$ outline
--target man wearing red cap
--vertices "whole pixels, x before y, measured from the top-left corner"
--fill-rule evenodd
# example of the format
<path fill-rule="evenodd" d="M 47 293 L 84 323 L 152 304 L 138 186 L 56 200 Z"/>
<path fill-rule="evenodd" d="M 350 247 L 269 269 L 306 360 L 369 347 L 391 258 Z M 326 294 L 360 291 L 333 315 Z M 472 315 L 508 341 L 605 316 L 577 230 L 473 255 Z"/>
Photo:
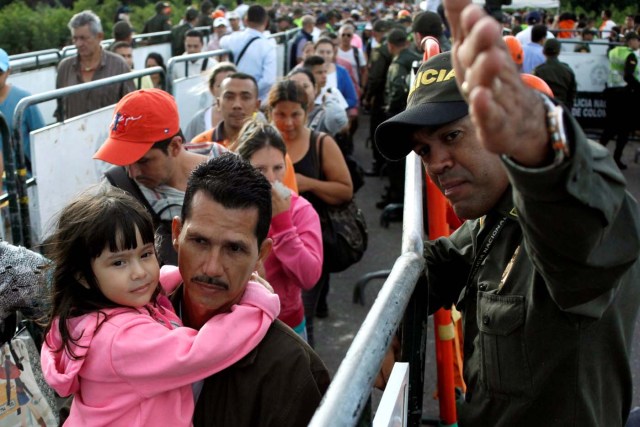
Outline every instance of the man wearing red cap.
<path fill-rule="evenodd" d="M 163 221 L 170 221 L 180 213 L 188 176 L 195 167 L 207 159 L 207 156 L 191 152 L 185 150 L 183 137 L 180 129 L 178 111 L 174 98 L 166 92 L 158 89 L 134 91 L 123 98 L 116 106 L 107 139 L 93 157 L 124 168 L 113 168 L 106 174 L 113 184 L 118 179 L 125 182 L 118 186 L 137 196 L 136 189 L 139 189 L 150 207 L 157 226 Z M 161 262 L 175 264 L 175 253 L 171 247 L 170 237 L 161 249 L 159 255 Z M 170 234 L 170 226 L 165 232 Z M 126 179 L 125 170 L 130 179 Z"/>
<path fill-rule="evenodd" d="M 381 124 L 376 132 L 376 144 L 384 156 L 398 160 L 413 151 L 420 156 L 428 175 L 452 205 L 456 215 L 467 220 L 451 237 L 425 242 L 425 273 L 429 288 L 429 311 L 455 304 L 464 316 L 464 379 L 468 389 L 459 407 L 459 426 L 623 426 L 629 414 L 632 398 L 630 358 L 636 316 L 640 305 L 640 262 L 640 220 L 637 202 L 626 190 L 624 178 L 605 148 L 587 139 L 574 118 L 545 95 L 528 88 L 522 81 L 501 37 L 501 25 L 469 0 L 443 0 L 454 39 L 453 52 L 434 56 L 421 65 L 409 94 L 407 109 Z"/>

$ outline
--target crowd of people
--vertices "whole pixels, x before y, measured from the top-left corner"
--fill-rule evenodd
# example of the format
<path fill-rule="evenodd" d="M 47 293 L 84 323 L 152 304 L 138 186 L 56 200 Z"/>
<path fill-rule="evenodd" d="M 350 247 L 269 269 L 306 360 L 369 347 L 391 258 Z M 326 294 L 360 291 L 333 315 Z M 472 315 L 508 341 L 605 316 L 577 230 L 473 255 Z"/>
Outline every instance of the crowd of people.
<path fill-rule="evenodd" d="M 170 425 L 298 426 L 307 425 L 329 385 L 329 372 L 315 352 L 314 318 L 330 315 L 327 300 L 331 273 L 324 262 L 322 212 L 353 200 L 359 173 L 350 164 L 359 117 L 368 113 L 373 162 L 365 175 L 387 175 L 389 184 L 377 207 L 403 202 L 405 156 L 413 151 L 422 159 L 426 172 L 447 199 L 460 227 L 452 236 L 424 243 L 430 312 L 456 305 L 464 321 L 463 367 L 466 390 L 459 405 L 460 425 L 624 425 L 631 409 L 630 351 L 640 294 L 634 283 L 639 278 L 640 221 L 637 203 L 624 187 L 622 152 L 632 127 L 620 127 L 621 110 L 612 113 L 599 145 L 587 139 L 570 112 L 577 88 L 573 70 L 559 61 L 564 35 L 623 36 L 625 45 L 612 45 L 607 93 L 619 101 L 640 89 L 636 52 L 640 46 L 635 26 L 619 29 L 604 10 L 602 27 L 594 32 L 588 22 L 562 15 L 550 22 L 539 11 L 497 17 L 466 0 L 444 0 L 443 6 L 424 11 L 410 5 L 384 6 L 279 5 L 269 10 L 240 2 L 234 11 L 203 1 L 199 9 L 188 8 L 180 24 L 170 26 L 170 4 L 159 1 L 143 32 L 170 32 L 155 42 L 170 43 L 173 56 L 227 49 L 225 56 L 188 59 L 170 74 L 117 83 L 64 97 L 55 113 L 60 120 L 116 103 L 108 137 L 93 157 L 111 164 L 103 184 L 76 197 L 62 210 L 52 237 L 41 246 L 48 260 L 28 251 L 16 263 L 37 261 L 54 271 L 48 283 L 28 269 L 24 274 L 33 286 L 50 286 L 51 302 L 41 358 L 45 379 L 61 395 L 73 395 L 67 425 Z M 56 87 L 65 87 L 129 72 L 133 67 L 132 31 L 125 8 L 117 13 L 112 46 L 103 48 L 102 21 L 91 10 L 76 14 L 68 24 L 78 54 L 59 62 Z M 175 99 L 164 90 L 166 81 L 195 75 L 203 77 L 214 101 L 182 127 Z M 265 34 L 301 28 L 288 47 L 290 63 L 285 77 L 276 77 L 276 45 Z M 8 56 L 0 49 L 0 107 L 28 93 L 5 83 L 10 72 Z M 25 134 L 43 124 L 34 106 L 25 117 Z M 437 39 L 442 52 L 422 62 L 427 39 Z M 144 66 L 164 66 L 163 56 L 151 53 Z M 602 146 L 618 134 L 613 161 Z M 209 43 L 196 27 L 211 26 Z M 0 243 L 1 252 L 15 249 Z M 28 138 L 22 150 L 29 156 Z"/>

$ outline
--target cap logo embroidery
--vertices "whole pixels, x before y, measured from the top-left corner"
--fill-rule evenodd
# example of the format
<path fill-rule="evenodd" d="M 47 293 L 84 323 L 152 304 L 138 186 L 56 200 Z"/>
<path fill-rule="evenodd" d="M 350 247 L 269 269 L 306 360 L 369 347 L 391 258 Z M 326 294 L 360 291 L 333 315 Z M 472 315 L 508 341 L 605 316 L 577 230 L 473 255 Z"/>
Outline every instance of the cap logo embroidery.
<path fill-rule="evenodd" d="M 125 128 L 130 121 L 135 121 L 141 119 L 142 115 L 135 117 L 130 116 L 126 114 L 120 113 L 118 111 L 114 117 L 111 124 L 111 131 L 116 133 L 120 132 L 124 132 Z"/>
<path fill-rule="evenodd" d="M 454 69 L 439 69 L 441 70 L 433 69 L 429 69 L 421 72 L 416 76 L 415 80 L 414 85 L 409 93 L 409 95 L 419 87 L 429 85 L 434 83 L 438 83 L 447 81 L 455 77 L 455 73 Z"/>

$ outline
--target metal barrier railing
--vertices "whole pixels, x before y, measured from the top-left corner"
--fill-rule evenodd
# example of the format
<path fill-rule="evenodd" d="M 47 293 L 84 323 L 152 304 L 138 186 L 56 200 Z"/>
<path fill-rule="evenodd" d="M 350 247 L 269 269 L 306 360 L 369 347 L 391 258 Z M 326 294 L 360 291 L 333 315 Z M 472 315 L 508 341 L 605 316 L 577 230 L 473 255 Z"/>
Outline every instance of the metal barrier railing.
<path fill-rule="evenodd" d="M 167 91 L 173 94 L 173 80 L 172 82 L 173 69 L 177 66 L 176 64 L 198 59 L 219 56 L 228 55 L 232 52 L 227 49 L 219 49 L 221 50 L 209 51 L 172 57 L 167 63 Z M 294 29 L 283 32 L 272 34 L 266 37 L 269 39 L 279 39 L 284 37 L 284 62 L 283 67 L 285 76 L 288 70 L 289 50 L 288 41 L 300 31 L 300 29 Z M 187 70 L 186 77 L 189 76 Z"/>
<path fill-rule="evenodd" d="M 284 46 L 283 65 L 284 75 L 288 74 L 289 68 L 289 60 L 290 50 L 289 41 L 297 35 L 301 30 L 300 28 L 295 28 L 283 32 L 272 34 L 266 37 L 269 39 L 279 39 L 284 37 Z"/>
<path fill-rule="evenodd" d="M 166 90 L 173 95 L 173 71 L 178 64 L 203 58 L 217 57 L 231 54 L 231 50 L 222 49 L 218 50 L 212 51 L 207 51 L 198 53 L 175 56 L 169 59 L 167 63 L 167 69 Z M 187 68 L 185 77 L 189 77 Z"/>
<path fill-rule="evenodd" d="M 26 180 L 27 172 L 23 144 L 23 132 L 21 124 L 26 110 L 29 106 L 43 102 L 62 98 L 69 95 L 103 86 L 135 79 L 143 76 L 165 72 L 160 66 L 148 68 L 76 85 L 66 87 L 43 93 L 28 96 L 20 100 L 16 106 L 12 123 L 13 133 L 10 144 L 2 144 L 6 170 L 6 163 L 15 161 L 16 186 L 11 190 L 15 189 L 19 203 L 20 215 L 18 223 L 22 231 L 20 235 L 15 237 L 13 243 L 22 245 L 26 247 L 31 247 L 31 235 L 29 229 L 29 212 L 28 205 L 29 201 L 26 190 L 27 186 Z M 13 221 L 14 217 L 11 217 L 13 230 Z"/>
<path fill-rule="evenodd" d="M 45 50 L 30 52 L 9 56 L 10 67 L 13 71 L 18 70 L 23 68 L 36 67 L 43 65 L 57 64 L 61 58 L 61 52 L 57 49 L 48 49 Z"/>
<path fill-rule="evenodd" d="M 171 31 L 162 31 L 160 32 L 137 34 L 132 36 L 134 43 L 156 38 L 161 38 L 165 41 L 164 39 L 171 36 Z M 73 45 L 66 45 L 59 52 L 61 60 L 69 56 L 77 55 L 77 48 Z M 101 41 L 100 45 L 104 48 L 108 49 L 110 45 L 114 43 L 116 39 L 108 39 Z M 205 30 L 209 27 L 199 27 L 198 29 L 204 28 Z M 205 34 L 206 37 L 209 34 Z"/>
<path fill-rule="evenodd" d="M 372 387 L 392 338 L 398 327 L 413 294 L 417 282 L 424 268 L 423 247 L 424 232 L 423 219 L 423 198 L 424 194 L 421 162 L 415 154 L 411 153 L 406 159 L 406 171 L 402 247 L 402 252 L 392 269 L 340 366 L 321 404 L 311 421 L 310 427 L 351 427 L 357 424 L 371 395 Z M 410 394 L 422 396 L 422 390 L 410 389 Z M 415 366 L 418 373 L 423 370 Z"/>
<path fill-rule="evenodd" d="M 162 32 L 146 33 L 133 35 L 133 40 L 135 41 L 139 41 L 149 39 L 164 37 L 170 36 L 170 31 L 160 31 Z"/>
<path fill-rule="evenodd" d="M 9 128 L 4 115 L 0 112 L 0 135 L 2 136 L 3 146 L 4 169 L 5 177 L 4 181 L 7 189 L 7 193 L 3 195 L 0 204 L 8 200 L 9 204 L 9 215 L 11 227 L 11 233 L 14 244 L 19 244 L 22 240 L 22 232 L 20 214 L 20 209 L 18 204 L 16 171 L 15 162 L 11 153 L 13 152 L 12 147 L 12 143 Z"/>

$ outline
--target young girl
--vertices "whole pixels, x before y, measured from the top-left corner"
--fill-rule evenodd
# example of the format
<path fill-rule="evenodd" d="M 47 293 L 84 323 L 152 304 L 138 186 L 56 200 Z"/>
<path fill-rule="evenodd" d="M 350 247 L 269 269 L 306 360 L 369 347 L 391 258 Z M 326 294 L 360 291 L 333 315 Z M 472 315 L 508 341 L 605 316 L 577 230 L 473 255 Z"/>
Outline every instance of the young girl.
<path fill-rule="evenodd" d="M 244 357 L 261 341 L 279 310 L 278 296 L 269 293 L 262 285 L 250 282 L 241 301 L 226 314 L 214 316 L 198 331 L 183 327 L 159 284 L 160 274 L 154 248 L 154 232 L 150 216 L 139 203 L 122 191 L 108 186 L 85 192 L 63 209 L 52 239 L 51 257 L 54 264 L 51 318 L 41 356 L 42 367 L 46 381 L 62 396 L 75 394 L 66 426 L 190 426 L 194 406 L 194 397 L 191 384 L 224 369 Z"/>
<path fill-rule="evenodd" d="M 316 284 L 321 275 L 323 258 L 322 236 L 319 217 L 311 204 L 305 199 L 292 192 L 281 184 L 285 173 L 285 160 L 286 148 L 281 136 L 275 128 L 269 124 L 249 121 L 241 131 L 239 139 L 238 153 L 243 159 L 248 161 L 266 177 L 272 185 L 272 219 L 268 235 L 273 241 L 273 248 L 265 263 L 265 276 L 279 296 L 282 306 L 279 318 L 306 340 L 307 336 L 302 297 L 302 290 L 309 290 Z"/>

